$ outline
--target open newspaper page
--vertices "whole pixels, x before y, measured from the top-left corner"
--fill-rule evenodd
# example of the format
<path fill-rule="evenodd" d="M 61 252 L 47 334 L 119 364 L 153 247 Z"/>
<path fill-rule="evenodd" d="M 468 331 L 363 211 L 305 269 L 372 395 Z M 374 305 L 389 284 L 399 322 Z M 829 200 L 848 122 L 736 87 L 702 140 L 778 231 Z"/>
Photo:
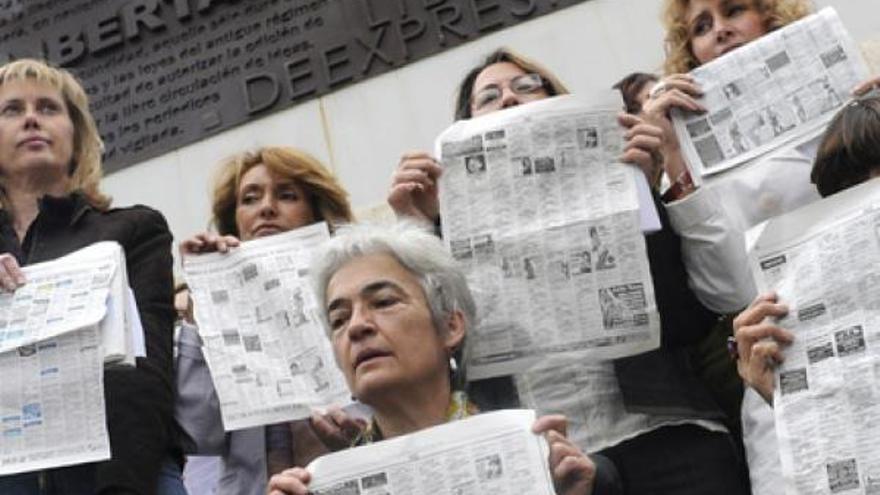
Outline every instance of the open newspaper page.
<path fill-rule="evenodd" d="M 103 264 L 113 259 L 117 266 L 109 283 L 109 293 L 106 303 L 106 314 L 99 324 L 105 356 L 105 363 L 124 364 L 135 365 L 135 356 L 146 356 L 143 330 L 132 291 L 129 287 L 124 250 L 116 241 L 102 241 L 90 245 L 53 261 L 59 265 L 90 265 L 97 262 Z"/>
<path fill-rule="evenodd" d="M 185 275 L 194 301 L 194 308 L 205 356 L 219 399 L 224 429 L 232 430 L 308 417 L 312 408 L 348 402 L 349 393 L 343 377 L 336 366 L 329 340 L 320 322 L 308 278 L 308 265 L 312 251 L 330 237 L 326 224 L 322 223 L 244 243 L 227 254 L 216 253 L 187 257 L 184 264 Z"/>
<path fill-rule="evenodd" d="M 0 352 L 7 352 L 21 346 L 30 344 L 99 323 L 104 318 L 107 308 L 106 304 L 112 279 L 119 265 L 116 259 L 86 260 L 80 263 L 71 263 L 66 256 L 55 260 L 22 267 L 27 283 L 13 292 L 0 291 Z"/>
<path fill-rule="evenodd" d="M 584 363 L 551 357 L 540 364 L 514 376 L 522 407 L 535 409 L 538 414 L 565 414 L 568 424 L 568 438 L 586 452 L 596 452 L 630 438 L 637 432 L 647 431 L 668 422 L 668 418 L 630 412 L 626 409 L 612 362 Z"/>
<path fill-rule="evenodd" d="M 530 431 L 536 416 L 531 410 L 503 410 L 484 414 L 434 427 L 415 433 L 319 457 L 306 468 L 312 475 L 309 492 L 315 495 L 419 495 L 442 494 L 553 495 L 554 490 L 548 464 L 548 448 L 545 440 Z"/>
<path fill-rule="evenodd" d="M 548 355 L 565 354 L 574 359 L 610 359 L 651 350 L 659 345 L 659 322 L 639 214 L 636 180 L 639 170 L 616 162 L 622 146 L 622 132 L 616 123 L 617 105 L 594 107 L 568 95 L 537 102 L 454 124 L 437 139 L 437 149 L 444 171 L 439 184 L 443 238 L 457 262 L 465 270 L 479 306 L 479 323 L 469 337 L 469 376 L 475 379 L 517 373 Z"/>
<path fill-rule="evenodd" d="M 102 461 L 110 458 L 109 438 L 106 427 L 103 376 L 103 353 L 100 336 L 96 325 L 0 354 L 0 419 L 0 476 L 76 464 Z"/>
<path fill-rule="evenodd" d="M 785 361 L 778 369 L 774 402 L 777 431 L 787 494 L 880 494 L 880 326 L 880 181 L 875 179 L 768 222 L 752 250 L 752 269 L 761 291 L 775 290 L 791 312 L 777 323 L 795 333 L 795 342 L 785 350 Z"/>
<path fill-rule="evenodd" d="M 692 71 L 691 75 L 703 90 L 704 96 L 698 101 L 708 110 L 703 115 L 673 111 L 673 124 L 687 163 L 696 182 L 702 177 L 734 167 L 790 142 L 800 143 L 814 137 L 846 101 L 853 87 L 868 77 L 869 72 L 856 43 L 847 32 L 834 9 L 827 7 L 817 13 L 772 32 Z"/>

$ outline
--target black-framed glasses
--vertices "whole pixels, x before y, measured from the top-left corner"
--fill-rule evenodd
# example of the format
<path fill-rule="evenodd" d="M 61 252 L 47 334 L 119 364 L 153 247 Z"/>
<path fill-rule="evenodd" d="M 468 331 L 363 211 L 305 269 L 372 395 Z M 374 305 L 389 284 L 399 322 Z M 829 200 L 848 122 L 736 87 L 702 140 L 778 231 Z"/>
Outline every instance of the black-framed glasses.
<path fill-rule="evenodd" d="M 472 96 L 472 105 L 475 110 L 483 110 L 493 108 L 500 108 L 503 94 L 503 88 L 498 84 L 491 84 L 482 88 Z M 518 95 L 532 94 L 544 88 L 544 80 L 539 74 L 533 73 L 528 73 L 511 78 L 507 83 L 507 87 L 514 93 Z"/>

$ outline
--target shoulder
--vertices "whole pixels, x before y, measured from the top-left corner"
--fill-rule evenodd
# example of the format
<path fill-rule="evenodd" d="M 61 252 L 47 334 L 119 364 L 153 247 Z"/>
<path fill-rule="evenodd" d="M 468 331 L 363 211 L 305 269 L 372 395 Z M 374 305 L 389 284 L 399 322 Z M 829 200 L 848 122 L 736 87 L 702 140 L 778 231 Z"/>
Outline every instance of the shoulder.
<path fill-rule="evenodd" d="M 157 210 L 147 206 L 138 204 L 132 206 L 111 208 L 99 213 L 103 216 L 114 219 L 136 221 L 143 221 L 151 223 L 157 223 L 168 226 L 164 216 Z"/>
<path fill-rule="evenodd" d="M 135 205 L 126 207 L 112 208 L 102 211 L 93 210 L 95 219 L 109 228 L 116 228 L 121 229 L 131 235 L 136 237 L 166 233 L 171 234 L 165 217 L 159 211 L 145 205 Z"/>

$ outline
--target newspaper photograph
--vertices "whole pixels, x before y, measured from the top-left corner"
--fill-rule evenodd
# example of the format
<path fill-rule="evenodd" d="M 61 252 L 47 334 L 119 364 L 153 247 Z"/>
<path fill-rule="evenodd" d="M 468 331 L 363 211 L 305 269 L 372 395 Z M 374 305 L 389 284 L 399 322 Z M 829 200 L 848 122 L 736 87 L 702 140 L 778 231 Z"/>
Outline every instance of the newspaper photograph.
<path fill-rule="evenodd" d="M 227 431 L 308 417 L 312 409 L 349 402 L 350 395 L 343 377 L 336 365 L 330 343 L 320 322 L 308 278 L 308 268 L 311 252 L 330 237 L 326 224 L 322 223 L 243 243 L 227 254 L 215 253 L 185 257 L 184 272 L 194 303 L 194 314 L 203 343 L 205 357 L 218 395 L 224 427 Z"/>
<path fill-rule="evenodd" d="M 869 71 L 856 43 L 847 31 L 833 8 L 827 7 L 817 13 L 781 28 L 693 70 L 691 74 L 705 94 L 698 100 L 706 109 L 706 113 L 698 114 L 672 110 L 673 123 L 685 160 L 696 183 L 703 177 L 732 168 L 788 143 L 800 143 L 812 138 L 825 127 L 835 113 L 848 99 L 852 88 L 869 76 Z"/>
<path fill-rule="evenodd" d="M 756 243 L 750 253 L 753 272 L 760 291 L 776 290 L 781 302 L 789 305 L 789 314 L 778 321 L 778 325 L 793 332 L 796 340 L 784 350 L 785 361 L 777 368 L 774 409 L 786 494 L 880 494 L 880 371 L 880 181 L 875 179 L 770 221 L 762 230 L 749 233 Z"/>
<path fill-rule="evenodd" d="M 306 468 L 311 474 L 310 493 L 317 495 L 388 495 L 442 494 L 553 495 L 554 490 L 548 462 L 549 449 L 544 438 L 530 431 L 536 417 L 533 410 L 504 410 L 479 415 L 365 446 L 345 450 L 319 457 Z"/>
<path fill-rule="evenodd" d="M 659 320 L 641 225 L 637 178 L 644 177 L 640 171 L 617 161 L 624 139 L 616 121 L 619 105 L 604 102 L 596 106 L 569 95 L 540 101 L 454 124 L 437 139 L 437 153 L 444 171 L 439 184 L 443 239 L 453 256 L 465 272 L 479 307 L 478 324 L 469 337 L 468 377 L 476 379 L 513 374 L 550 355 L 563 354 L 575 359 L 611 359 L 645 352 L 659 346 Z"/>
<path fill-rule="evenodd" d="M 106 429 L 103 372 L 103 352 L 97 325 L 0 353 L 0 423 L 0 476 L 77 464 L 101 461 L 110 458 L 109 436 Z"/>

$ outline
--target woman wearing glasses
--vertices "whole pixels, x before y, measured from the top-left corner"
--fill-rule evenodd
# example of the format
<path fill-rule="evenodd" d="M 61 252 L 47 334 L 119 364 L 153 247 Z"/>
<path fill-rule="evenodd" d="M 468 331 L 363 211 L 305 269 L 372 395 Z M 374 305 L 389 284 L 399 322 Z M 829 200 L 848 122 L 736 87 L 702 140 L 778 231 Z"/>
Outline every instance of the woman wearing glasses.
<path fill-rule="evenodd" d="M 657 203 L 665 229 L 645 237 L 663 333 L 661 350 L 611 362 L 567 364 L 601 379 L 609 392 L 600 396 L 584 396 L 581 404 L 591 419 L 590 428 L 607 432 L 605 444 L 591 445 L 617 464 L 626 493 L 679 494 L 746 493 L 745 483 L 738 468 L 739 462 L 729 435 L 719 421 L 721 414 L 707 392 L 691 372 L 683 346 L 696 341 L 714 324 L 717 315 L 702 306 L 689 289 L 677 235 L 669 228 L 664 208 Z M 506 49 L 492 52 L 480 65 L 469 71 L 459 87 L 455 118 L 468 119 L 568 92 L 563 84 L 543 68 Z M 437 224 L 440 220 L 437 193 L 437 181 L 442 171 L 438 163 L 427 153 L 409 153 L 404 155 L 394 176 L 388 201 L 398 216 L 411 217 Z M 510 376 L 471 383 L 471 396 L 485 408 L 518 406 L 518 395 Z M 566 412 L 541 410 L 540 413 Z"/>

